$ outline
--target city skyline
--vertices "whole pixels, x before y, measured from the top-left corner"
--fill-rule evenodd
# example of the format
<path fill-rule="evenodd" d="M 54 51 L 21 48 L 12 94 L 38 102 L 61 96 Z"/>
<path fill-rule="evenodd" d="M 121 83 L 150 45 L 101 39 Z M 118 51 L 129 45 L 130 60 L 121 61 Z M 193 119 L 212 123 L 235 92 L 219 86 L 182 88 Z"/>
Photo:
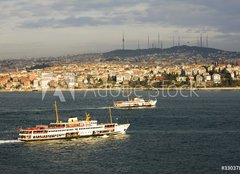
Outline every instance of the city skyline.
<path fill-rule="evenodd" d="M 154 0 L 148 1 L 135 0 L 130 2 L 124 0 L 118 2 L 111 0 L 91 0 L 86 2 L 82 2 L 74 0 L 66 2 L 62 0 L 55 1 L 43 0 L 42 1 L 16 0 L 6 1 L 4 0 L 0 2 L 0 19 L 2 24 L 0 28 L 0 44 L 1 48 L 0 55 L 0 59 L 46 56 L 60 56 L 60 55 L 110 51 L 116 49 L 122 49 L 122 37 L 124 32 L 124 48 L 129 49 L 146 48 L 155 44 L 159 46 L 159 42 L 163 45 L 164 48 L 179 44 L 184 45 L 199 45 L 206 46 L 233 51 L 240 51 L 240 34 L 239 30 L 240 24 L 239 20 L 240 14 L 239 10 L 240 6 L 240 2 L 235 0 L 226 1 L 220 0 L 214 0 L 210 2 L 206 0 L 200 1 L 183 0 L 179 1 L 175 0 L 169 1 L 165 0 L 161 1 Z M 159 33 L 160 42 L 158 38 Z"/>

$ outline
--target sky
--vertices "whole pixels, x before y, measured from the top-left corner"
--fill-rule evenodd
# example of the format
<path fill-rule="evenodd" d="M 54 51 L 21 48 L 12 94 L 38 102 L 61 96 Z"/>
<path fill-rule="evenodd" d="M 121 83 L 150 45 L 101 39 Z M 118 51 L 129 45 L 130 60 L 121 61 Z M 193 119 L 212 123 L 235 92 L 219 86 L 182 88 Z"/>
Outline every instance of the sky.
<path fill-rule="evenodd" d="M 173 46 L 173 37 L 176 45 L 179 37 L 181 44 L 188 45 L 198 45 L 200 34 L 202 33 L 204 44 L 207 35 L 209 39 L 209 47 L 235 51 L 240 51 L 240 0 L 0 0 L 0 59 L 13 58 L 20 58 L 50 56 L 58 56 L 70 54 L 95 53 L 99 53 L 122 48 L 122 35 L 125 34 L 125 49 L 137 49 L 139 44 L 140 48 L 147 48 L 148 36 L 151 44 L 158 44 L 158 32 L 164 48 Z"/>

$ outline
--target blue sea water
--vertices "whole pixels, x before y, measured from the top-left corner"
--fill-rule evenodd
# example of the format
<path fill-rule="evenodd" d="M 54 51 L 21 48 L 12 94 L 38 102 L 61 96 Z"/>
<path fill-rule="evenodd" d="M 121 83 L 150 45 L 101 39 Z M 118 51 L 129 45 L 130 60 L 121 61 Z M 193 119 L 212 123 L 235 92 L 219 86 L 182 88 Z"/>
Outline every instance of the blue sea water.
<path fill-rule="evenodd" d="M 129 122 L 131 125 L 128 130 L 126 135 L 110 136 L 106 138 L 102 137 L 86 138 L 23 143 L 17 141 L 18 131 L 18 127 L 29 127 L 38 124 L 48 124 L 55 121 L 53 106 L 53 102 L 59 98 L 48 92 L 43 101 L 41 92 L 23 93 L 14 92 L 10 93 L 0 93 L 0 169 L 1 173 L 145 173 L 159 173 L 163 174 L 178 173 L 182 174 L 225 173 L 221 170 L 221 166 L 227 166 L 240 165 L 240 91 L 197 91 L 198 96 L 186 97 L 179 95 L 172 97 L 175 92 L 172 90 L 171 95 L 162 94 L 157 97 L 158 101 L 156 108 L 133 109 L 112 109 L 113 119 L 115 122 L 124 123 Z M 61 120 L 66 121 L 69 116 L 77 116 L 83 119 L 85 112 L 90 112 L 92 119 L 96 119 L 100 122 L 106 122 L 109 120 L 108 113 L 108 108 L 114 100 L 125 99 L 121 96 L 113 97 L 109 94 L 103 97 L 93 92 L 75 92 L 75 101 L 69 92 L 63 92 L 66 102 L 58 102 L 59 108 L 59 113 Z M 138 94 L 148 98 L 149 91 L 138 91 Z M 189 95 L 189 91 L 185 91 L 185 95 Z M 117 92 L 112 92 L 112 94 L 117 94 Z M 101 92 L 102 96 L 105 92 Z"/>

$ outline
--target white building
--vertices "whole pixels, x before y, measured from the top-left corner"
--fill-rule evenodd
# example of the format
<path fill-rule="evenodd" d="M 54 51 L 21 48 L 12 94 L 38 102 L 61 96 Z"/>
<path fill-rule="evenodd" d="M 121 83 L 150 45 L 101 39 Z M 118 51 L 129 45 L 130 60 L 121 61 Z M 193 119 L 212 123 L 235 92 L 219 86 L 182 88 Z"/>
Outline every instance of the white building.
<path fill-rule="evenodd" d="M 116 82 L 119 83 L 123 82 L 124 80 L 124 76 L 122 75 L 116 75 Z"/>
<path fill-rule="evenodd" d="M 53 80 L 53 75 L 50 71 L 49 73 L 47 72 L 43 73 L 42 72 L 42 76 L 41 79 L 42 77 L 41 82 L 41 88 L 45 89 L 49 88 L 49 85 L 48 85 L 51 80 Z"/>
<path fill-rule="evenodd" d="M 212 77 L 213 82 L 216 83 L 221 83 L 221 76 L 218 74 L 213 74 Z"/>
<path fill-rule="evenodd" d="M 37 89 L 38 87 L 39 89 L 39 80 L 37 79 L 33 81 L 33 88 Z"/>
<path fill-rule="evenodd" d="M 180 76 L 175 79 L 179 82 L 185 81 L 183 82 L 185 82 L 187 78 L 188 77 Z"/>

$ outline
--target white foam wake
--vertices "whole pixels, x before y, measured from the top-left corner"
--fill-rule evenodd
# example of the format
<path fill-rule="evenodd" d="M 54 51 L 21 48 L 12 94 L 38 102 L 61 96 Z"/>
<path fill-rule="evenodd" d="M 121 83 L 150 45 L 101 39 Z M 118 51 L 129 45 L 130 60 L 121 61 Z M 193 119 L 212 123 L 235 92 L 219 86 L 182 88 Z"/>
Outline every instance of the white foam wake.
<path fill-rule="evenodd" d="M 104 109 L 114 108 L 112 107 L 98 107 L 90 108 L 92 107 L 87 107 L 85 108 L 79 108 L 79 110 L 83 110 L 88 109 L 92 110 L 97 109 L 95 110 Z"/>
<path fill-rule="evenodd" d="M 110 136 L 106 135 L 103 135 L 102 138 L 108 138 Z"/>
<path fill-rule="evenodd" d="M 18 143 L 22 141 L 16 140 L 0 140 L 0 144 L 14 143 Z"/>

